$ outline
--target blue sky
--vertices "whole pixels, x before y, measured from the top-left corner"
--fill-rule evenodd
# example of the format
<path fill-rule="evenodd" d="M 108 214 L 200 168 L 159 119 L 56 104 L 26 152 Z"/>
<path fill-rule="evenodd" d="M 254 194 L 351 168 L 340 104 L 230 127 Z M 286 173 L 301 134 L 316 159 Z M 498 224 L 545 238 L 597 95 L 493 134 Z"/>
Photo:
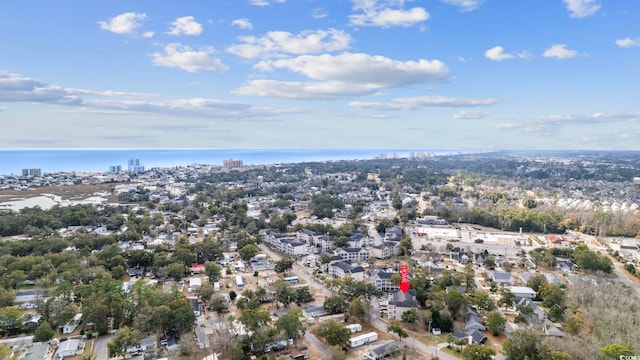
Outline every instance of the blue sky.
<path fill-rule="evenodd" d="M 61 1 L 7 0 L 0 10 L 0 93 L 1 148 L 333 148 L 580 149 L 640 149 L 640 105 L 638 101 L 640 74 L 640 1 L 630 0 L 260 0 L 125 1 L 69 0 Z"/>

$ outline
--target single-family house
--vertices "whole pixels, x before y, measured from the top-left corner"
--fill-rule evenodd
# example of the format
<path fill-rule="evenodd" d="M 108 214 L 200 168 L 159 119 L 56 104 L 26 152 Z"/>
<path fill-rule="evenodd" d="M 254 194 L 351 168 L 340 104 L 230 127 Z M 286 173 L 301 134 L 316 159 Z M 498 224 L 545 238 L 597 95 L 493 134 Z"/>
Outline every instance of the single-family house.
<path fill-rule="evenodd" d="M 61 360 L 68 357 L 72 357 L 77 355 L 81 355 L 84 351 L 84 343 L 79 339 L 67 339 L 67 340 L 59 342 L 57 351 L 56 353 L 59 359 Z"/>
<path fill-rule="evenodd" d="M 390 298 L 388 302 L 388 311 L 387 315 L 390 320 L 401 319 L 403 313 L 417 306 L 416 295 L 415 289 L 410 289 L 405 293 L 400 290 L 389 294 Z"/>
<path fill-rule="evenodd" d="M 532 288 L 524 286 L 512 286 L 508 289 L 515 295 L 516 302 L 520 300 L 521 299 L 527 299 L 532 300 L 536 297 L 536 293 Z"/>
<path fill-rule="evenodd" d="M 515 280 L 511 274 L 506 272 L 494 271 L 491 274 L 491 279 L 499 286 L 505 287 L 512 286 L 515 284 Z"/>
<path fill-rule="evenodd" d="M 562 326 L 549 320 L 550 319 L 545 319 L 543 323 L 543 334 L 547 336 L 560 337 L 565 337 L 566 335 Z"/>

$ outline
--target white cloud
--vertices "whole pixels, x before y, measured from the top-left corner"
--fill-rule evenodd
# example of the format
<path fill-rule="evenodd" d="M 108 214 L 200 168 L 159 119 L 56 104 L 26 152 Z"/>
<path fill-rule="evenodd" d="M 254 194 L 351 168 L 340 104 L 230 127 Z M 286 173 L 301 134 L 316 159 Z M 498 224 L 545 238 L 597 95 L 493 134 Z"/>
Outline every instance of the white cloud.
<path fill-rule="evenodd" d="M 203 30 L 202 25 L 196 21 L 193 16 L 187 16 L 183 17 L 177 18 L 171 23 L 171 27 L 167 34 L 176 36 L 185 35 L 197 36 L 201 34 Z"/>
<path fill-rule="evenodd" d="M 270 80 L 253 80 L 233 92 L 241 95 L 268 96 L 298 99 L 325 99 L 342 98 L 374 94 L 381 89 L 441 80 L 448 75 L 448 68 L 441 62 L 437 60 L 430 61 L 424 60 L 402 62 L 380 56 L 371 56 L 367 54 L 359 54 L 346 53 L 335 56 L 326 54 L 318 56 L 305 55 L 295 58 L 259 62 L 255 68 L 266 70 L 284 69 L 307 76 L 315 81 L 303 82 L 289 82 Z"/>
<path fill-rule="evenodd" d="M 484 56 L 489 59 L 495 61 L 500 61 L 510 59 L 517 59 L 515 58 L 525 59 L 531 56 L 527 52 L 511 53 L 505 53 L 503 46 L 497 46 L 487 50 L 484 54 Z"/>
<path fill-rule="evenodd" d="M 358 96 L 372 94 L 379 88 L 374 85 L 368 84 L 356 85 L 338 81 L 314 82 L 287 82 L 271 80 L 252 80 L 243 86 L 231 92 L 239 95 L 243 95 L 267 97 L 277 97 L 293 99 L 333 99 Z"/>
<path fill-rule="evenodd" d="M 389 103 L 375 102 L 351 102 L 349 105 L 354 107 L 373 110 L 414 110 L 423 107 L 469 107 L 488 106 L 496 104 L 500 102 L 498 99 L 492 98 L 470 98 L 466 99 L 462 98 L 453 98 L 442 96 L 422 96 L 420 97 L 410 97 L 393 99 L 393 101 Z"/>
<path fill-rule="evenodd" d="M 116 16 L 105 21 L 98 21 L 98 23 L 102 29 L 115 33 L 120 34 L 131 34 L 135 30 L 141 26 L 143 21 L 147 18 L 147 15 L 143 13 L 128 12 Z"/>
<path fill-rule="evenodd" d="M 352 0 L 353 4 L 353 10 L 362 12 L 349 16 L 351 25 L 360 26 L 374 26 L 385 27 L 399 26 L 408 27 L 429 19 L 429 14 L 423 7 L 416 7 L 406 10 L 401 7 L 404 5 L 404 0 Z"/>
<path fill-rule="evenodd" d="M 459 7 L 462 11 L 472 11 L 477 9 L 484 1 L 485 0 L 439 0 L 442 2 Z"/>
<path fill-rule="evenodd" d="M 635 121 L 640 121 L 640 110 L 634 111 L 612 112 L 599 112 L 591 114 L 565 114 L 545 116 L 516 123 L 511 123 L 499 124 L 496 128 L 523 130 L 529 132 L 555 131 L 555 129 L 571 126 L 579 126 L 583 127 L 596 124 L 602 124 Z"/>
<path fill-rule="evenodd" d="M 316 8 L 312 9 L 312 18 L 317 19 L 321 19 L 326 17 L 329 15 L 321 8 Z"/>
<path fill-rule="evenodd" d="M 0 102 L 25 102 L 44 103 L 61 104 L 65 105 L 72 104 L 76 104 L 80 101 L 78 97 L 59 86 L 42 82 L 41 81 L 11 73 L 5 72 L 0 70 Z"/>
<path fill-rule="evenodd" d="M 264 7 L 269 5 L 270 3 L 266 0 L 249 0 L 249 2 L 251 5 Z M 284 3 L 287 1 L 285 0 L 276 0 L 273 2 L 278 3 Z"/>
<path fill-rule="evenodd" d="M 639 47 L 640 45 L 640 38 L 631 38 L 627 37 L 627 38 L 616 40 L 615 44 L 621 47 L 625 48 L 632 47 Z"/>
<path fill-rule="evenodd" d="M 562 0 L 565 4 L 569 13 L 571 18 L 580 18 L 587 17 L 593 15 L 600 10 L 601 4 L 596 0 Z"/>
<path fill-rule="evenodd" d="M 164 53 L 155 53 L 151 54 L 153 64 L 155 65 L 181 69 L 193 73 L 204 71 L 213 71 L 224 72 L 228 71 L 228 67 L 223 64 L 220 60 L 211 56 L 214 52 L 213 48 L 207 47 L 200 48 L 200 50 L 193 50 L 189 47 L 176 43 L 170 43 L 164 47 Z"/>
<path fill-rule="evenodd" d="M 543 54 L 544 57 L 552 57 L 560 59 L 574 58 L 578 53 L 576 50 L 571 50 L 567 48 L 565 44 L 555 44 L 545 50 Z"/>
<path fill-rule="evenodd" d="M 486 117 L 492 115 L 492 112 L 478 111 L 470 111 L 464 110 L 452 115 L 453 119 L 481 119 Z"/>
<path fill-rule="evenodd" d="M 264 69 L 284 69 L 307 76 L 312 79 L 327 81 L 337 81 L 355 84 L 370 84 L 380 88 L 389 87 L 395 87 L 444 79 L 448 74 L 448 69 L 445 64 L 438 60 L 399 61 L 382 56 L 373 56 L 361 53 L 345 53 L 338 55 L 323 54 L 318 56 L 306 55 L 294 58 L 269 61 L 263 61 L 255 66 Z"/>
<path fill-rule="evenodd" d="M 284 54 L 292 54 L 296 55 L 343 50 L 349 47 L 351 40 L 350 35 L 340 30 L 331 29 L 327 30 L 305 31 L 297 35 L 283 31 L 273 31 L 269 32 L 263 37 L 246 36 L 238 38 L 242 43 L 237 45 L 233 45 L 227 48 L 227 52 L 247 59 L 262 58 Z"/>
<path fill-rule="evenodd" d="M 240 19 L 233 20 L 231 24 L 237 26 L 242 29 L 252 30 L 253 26 L 249 20 L 245 18 L 242 18 Z"/>
<path fill-rule="evenodd" d="M 142 37 L 147 38 L 151 38 L 156 34 L 152 31 L 147 31 L 142 34 Z"/>

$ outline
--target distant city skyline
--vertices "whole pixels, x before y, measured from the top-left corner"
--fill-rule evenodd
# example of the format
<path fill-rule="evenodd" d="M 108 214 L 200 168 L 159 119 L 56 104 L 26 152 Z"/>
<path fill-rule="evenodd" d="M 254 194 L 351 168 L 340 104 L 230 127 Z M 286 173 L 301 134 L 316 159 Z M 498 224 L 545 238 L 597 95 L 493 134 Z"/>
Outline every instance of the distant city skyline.
<path fill-rule="evenodd" d="M 130 149 L 189 148 L 284 149 L 288 148 L 393 149 L 540 149 L 640 150 L 640 110 L 636 90 L 640 77 L 640 2 L 605 0 L 554 0 L 508 1 L 486 0 L 359 0 L 339 1 L 253 0 L 129 2 L 124 0 L 76 2 L 64 1 L 31 3 L 5 1 L 0 19 L 0 42 L 5 45 L 0 60 L 0 116 L 3 126 L 0 148 L 123 148 Z"/>

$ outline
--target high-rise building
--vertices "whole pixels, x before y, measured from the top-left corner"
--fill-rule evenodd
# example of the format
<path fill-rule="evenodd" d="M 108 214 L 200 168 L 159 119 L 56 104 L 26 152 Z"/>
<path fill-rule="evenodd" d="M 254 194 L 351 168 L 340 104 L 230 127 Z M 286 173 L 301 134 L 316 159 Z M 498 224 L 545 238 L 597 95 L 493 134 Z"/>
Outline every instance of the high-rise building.
<path fill-rule="evenodd" d="M 23 177 L 31 176 L 34 177 L 38 177 L 42 175 L 41 169 L 37 168 L 33 168 L 35 169 L 22 169 L 22 171 L 21 172 Z"/>
<path fill-rule="evenodd" d="M 223 168 L 226 169 L 242 168 L 243 166 L 243 160 L 229 159 L 223 161 Z"/>
<path fill-rule="evenodd" d="M 128 171 L 131 173 L 141 173 L 145 171 L 145 167 L 141 163 L 140 159 L 134 158 L 133 159 L 129 159 L 128 164 Z"/>
<path fill-rule="evenodd" d="M 111 173 L 118 173 L 122 172 L 122 166 L 120 165 L 110 165 L 109 168 L 108 172 Z"/>

